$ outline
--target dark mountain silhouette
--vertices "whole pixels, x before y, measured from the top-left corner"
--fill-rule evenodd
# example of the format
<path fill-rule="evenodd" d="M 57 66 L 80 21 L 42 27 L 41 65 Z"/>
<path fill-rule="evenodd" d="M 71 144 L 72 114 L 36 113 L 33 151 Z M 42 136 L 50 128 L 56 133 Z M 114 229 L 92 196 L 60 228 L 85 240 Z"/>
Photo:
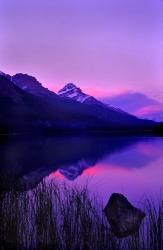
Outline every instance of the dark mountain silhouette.
<path fill-rule="evenodd" d="M 126 93 L 118 95 L 111 97 L 107 97 L 100 100 L 107 105 L 111 105 L 110 104 L 116 107 L 118 107 L 124 110 L 125 111 L 144 119 L 149 119 L 157 121 L 163 121 L 163 104 L 153 99 L 148 97 L 145 95 L 141 93 Z"/>
<path fill-rule="evenodd" d="M 12 82 L 13 82 L 19 87 L 23 90 L 31 94 L 42 97 L 47 98 L 55 97 L 56 95 L 56 94 L 48 89 L 43 87 L 41 83 L 34 77 L 26 74 L 18 73 L 13 76 L 12 77 Z"/>
<path fill-rule="evenodd" d="M 103 125 L 105 125 L 103 121 L 101 121 L 91 113 L 91 110 L 88 110 L 80 104 L 75 106 L 74 103 L 61 100 L 58 96 L 52 93 L 53 97 L 51 98 L 37 96 L 27 92 L 23 90 L 9 80 L 3 76 L 0 76 L 0 103 L 1 107 L 0 120 L 0 128 L 1 132 L 13 132 L 38 131 L 44 129 L 60 129 L 58 130 L 67 129 L 89 129 L 97 127 Z"/>
<path fill-rule="evenodd" d="M 10 78 L 13 80 L 11 81 L 3 75 L 0 76 L 0 103 L 3 110 L 0 115 L 0 128 L 1 132 L 26 132 L 47 130 L 51 132 L 59 130 L 91 130 L 124 131 L 147 130 L 152 129 L 155 123 L 151 121 L 142 120 L 121 110 L 110 107 L 97 100 L 93 97 L 90 97 L 82 103 L 66 96 L 57 95 L 43 86 L 33 77 L 23 74 L 17 74 Z"/>
<path fill-rule="evenodd" d="M 94 113 L 100 118 L 106 121 L 110 122 L 110 124 L 114 124 L 114 125 L 116 129 L 117 124 L 123 128 L 123 126 L 130 127 L 131 125 L 135 127 L 140 125 L 144 126 L 146 123 L 146 126 L 148 122 L 144 120 L 144 121 L 139 119 L 133 115 L 130 114 L 118 108 L 116 108 L 112 106 L 106 105 L 100 101 L 91 96 L 88 95 L 82 92 L 82 90 L 74 84 L 72 83 L 67 83 L 62 89 L 58 91 L 58 95 L 65 100 L 66 99 L 71 99 L 76 101 L 77 102 L 82 103 L 88 107 L 88 108 L 91 107 Z"/>
<path fill-rule="evenodd" d="M 3 76 L 9 80 L 12 80 L 12 76 L 1 71 L 0 72 L 0 76 Z"/>

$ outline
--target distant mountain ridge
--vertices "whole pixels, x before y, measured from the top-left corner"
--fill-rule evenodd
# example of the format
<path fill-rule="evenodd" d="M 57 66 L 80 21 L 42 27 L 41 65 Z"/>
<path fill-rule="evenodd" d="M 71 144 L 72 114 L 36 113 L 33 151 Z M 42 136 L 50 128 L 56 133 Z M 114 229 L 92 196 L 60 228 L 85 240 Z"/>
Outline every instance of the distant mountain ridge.
<path fill-rule="evenodd" d="M 72 83 L 67 83 L 62 89 L 58 91 L 58 95 L 62 97 L 63 98 L 70 98 L 77 101 L 81 103 L 90 104 L 96 103 L 103 105 L 101 104 L 107 105 L 108 108 L 111 108 L 120 112 L 125 112 L 133 115 L 138 117 L 142 119 L 146 119 L 158 121 L 158 122 L 163 121 L 163 103 L 161 103 L 141 93 L 126 93 L 114 96 L 103 98 L 99 100 L 97 100 L 93 97 L 84 93 L 81 89 L 74 84 Z"/>
<path fill-rule="evenodd" d="M 68 84 L 61 90 L 60 90 L 58 95 L 44 87 L 41 83 L 39 83 L 35 77 L 20 73 L 10 77 L 4 73 L 0 77 L 0 97 L 1 107 L 4 107 L 3 111 L 0 115 L 0 127 L 1 129 L 5 128 L 10 131 L 25 131 L 48 129 L 52 131 L 59 130 L 94 130 L 105 130 L 109 131 L 116 130 L 128 130 L 133 131 L 137 129 L 141 130 L 148 129 L 154 126 L 155 123 L 151 121 L 142 120 L 119 109 L 104 104 L 93 97 L 89 96 L 82 92 L 80 88 L 78 88 L 73 84 Z"/>
<path fill-rule="evenodd" d="M 103 118 L 104 119 L 112 119 L 112 120 L 116 119 L 116 122 L 119 122 L 119 124 L 121 123 L 122 119 L 129 119 L 131 120 L 136 118 L 137 120 L 136 116 L 133 115 L 135 114 L 130 114 L 130 113 L 121 109 L 117 106 L 115 107 L 114 105 L 106 104 L 103 102 L 96 99 L 92 96 L 86 94 L 78 87 L 74 84 L 72 83 L 67 83 L 62 89 L 58 91 L 58 95 L 62 98 L 68 98 L 77 101 L 77 102 L 89 105 L 94 105 L 94 108 L 96 105 L 96 111 L 100 117 L 100 114 Z"/>
<path fill-rule="evenodd" d="M 104 107 L 104 106 L 106 107 L 107 106 L 103 103 L 99 101 L 92 96 L 88 95 L 85 93 L 78 87 L 73 83 L 69 83 L 65 85 L 62 89 L 58 91 L 58 95 L 63 98 L 69 98 L 78 102 L 86 104 L 96 104 L 100 105 L 99 104 Z"/>
<path fill-rule="evenodd" d="M 110 122 L 114 123 L 114 124 L 118 122 L 121 124 L 129 124 L 130 122 L 135 123 L 135 119 L 137 122 L 138 120 L 136 117 L 126 113 L 121 110 L 110 107 L 110 108 L 101 102 L 97 100 L 93 97 L 86 94 L 82 92 L 80 88 L 76 87 L 76 85 L 72 83 L 68 83 L 70 84 L 65 85 L 65 87 L 58 92 L 58 96 L 62 98 L 66 101 L 70 102 L 70 100 L 74 101 L 78 101 L 80 103 L 93 105 L 91 109 L 91 106 L 89 107 L 93 116 L 95 115 L 98 119 L 102 119 L 105 122 Z M 20 87 L 27 92 L 37 95 L 40 94 L 40 96 L 50 98 L 49 93 L 53 95 L 54 93 L 43 87 L 36 79 L 36 78 L 29 76 L 25 74 L 16 74 L 16 75 L 12 77 L 12 81 L 18 86 Z M 129 116 L 128 117 L 130 121 L 123 121 L 123 117 L 122 116 Z M 35 87 L 37 84 L 37 88 L 33 88 L 33 84 Z M 96 105 L 96 110 L 94 110 L 95 106 L 94 105 Z M 41 92 L 40 90 L 41 87 Z M 55 96 L 56 98 L 56 93 Z"/>
<path fill-rule="evenodd" d="M 153 120 L 158 121 L 158 122 L 163 121 L 163 103 L 160 103 L 160 102 L 148 97 L 144 94 L 140 93 L 123 93 L 125 94 L 114 95 L 116 96 L 102 98 L 101 101 L 107 105 L 111 105 L 110 104 L 116 107 L 118 107 L 124 110 L 125 111 L 137 116 L 138 117 L 144 119 L 149 119 Z"/>
<path fill-rule="evenodd" d="M 95 104 L 99 106 L 108 110 L 110 110 L 121 113 L 132 116 L 131 115 L 117 107 L 116 109 L 114 106 L 107 104 L 109 103 L 105 104 L 105 103 L 101 101 L 96 99 L 95 97 L 88 95 L 85 93 L 78 87 L 75 84 L 71 83 L 67 83 L 62 89 L 58 91 L 58 95 L 63 98 L 69 98 L 76 101 L 80 103 L 87 104 Z"/>
<path fill-rule="evenodd" d="M 56 94 L 51 99 L 30 94 L 20 88 L 12 82 L 3 76 L 0 76 L 0 104 L 1 108 L 0 119 L 0 132 L 22 132 L 33 131 L 38 132 L 45 129 L 57 130 L 70 129 L 90 129 L 95 127 L 94 123 L 97 124 L 97 127 L 102 125 L 102 121 L 97 118 L 91 114 L 90 110 L 81 107 L 81 105 L 75 105 L 71 102 L 65 101 L 67 102 L 62 101 Z"/>

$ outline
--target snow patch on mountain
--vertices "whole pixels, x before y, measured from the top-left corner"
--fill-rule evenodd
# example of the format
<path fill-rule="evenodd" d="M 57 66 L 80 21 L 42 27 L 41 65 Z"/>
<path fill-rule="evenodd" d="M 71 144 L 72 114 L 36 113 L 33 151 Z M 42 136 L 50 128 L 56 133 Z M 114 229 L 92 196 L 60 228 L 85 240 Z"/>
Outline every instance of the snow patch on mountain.
<path fill-rule="evenodd" d="M 109 111 L 107 110 L 114 111 L 120 113 L 124 115 L 128 115 L 128 113 L 120 109 L 108 104 L 109 105 L 107 105 L 100 101 L 96 99 L 92 96 L 86 94 L 82 92 L 82 90 L 74 84 L 72 83 L 67 83 L 62 89 L 58 91 L 58 95 L 61 97 L 66 98 L 70 98 L 77 101 L 81 103 L 87 104 L 91 104 L 98 105 L 98 107 L 105 109 L 105 111 Z"/>
<path fill-rule="evenodd" d="M 81 103 L 83 103 L 88 99 L 92 97 L 88 95 L 87 95 L 84 93 L 83 93 L 81 89 L 76 86 L 76 85 L 72 83 L 69 83 L 65 85 L 65 87 L 58 91 L 58 95 L 61 97 L 66 97 L 71 98 Z"/>

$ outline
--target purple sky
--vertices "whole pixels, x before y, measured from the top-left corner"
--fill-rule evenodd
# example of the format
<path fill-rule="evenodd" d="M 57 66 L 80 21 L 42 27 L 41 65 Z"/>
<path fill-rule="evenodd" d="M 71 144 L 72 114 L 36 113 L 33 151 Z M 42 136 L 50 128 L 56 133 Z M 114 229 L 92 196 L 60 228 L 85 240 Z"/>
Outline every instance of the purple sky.
<path fill-rule="evenodd" d="M 158 99 L 163 98 L 163 0 L 0 0 L 0 70 L 12 74 L 19 72 L 27 73 L 35 76 L 48 87 L 56 91 L 68 82 L 73 82 L 89 92 L 98 96 L 128 90 L 143 92 Z"/>

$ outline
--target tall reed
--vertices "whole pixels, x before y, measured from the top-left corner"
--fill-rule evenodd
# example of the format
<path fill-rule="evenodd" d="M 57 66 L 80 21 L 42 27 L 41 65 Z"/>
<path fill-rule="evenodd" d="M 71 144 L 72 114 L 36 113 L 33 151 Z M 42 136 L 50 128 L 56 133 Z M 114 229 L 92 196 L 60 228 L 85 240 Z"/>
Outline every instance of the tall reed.
<path fill-rule="evenodd" d="M 116 238 L 112 232 L 105 216 L 102 210 L 102 206 L 95 197 L 90 196 L 87 187 L 82 188 L 72 187 L 71 188 L 65 185 L 59 185 L 53 181 L 48 184 L 44 182 L 38 185 L 36 189 L 31 190 L 27 192 L 20 193 L 13 190 L 1 196 L 0 219 L 0 234 L 1 249 L 39 249 L 74 250 L 159 250 L 163 250 L 163 204 L 161 200 L 157 207 L 151 200 L 147 200 L 144 204 L 144 208 L 147 215 L 141 227 L 139 232 L 134 235 L 121 239 Z"/>

